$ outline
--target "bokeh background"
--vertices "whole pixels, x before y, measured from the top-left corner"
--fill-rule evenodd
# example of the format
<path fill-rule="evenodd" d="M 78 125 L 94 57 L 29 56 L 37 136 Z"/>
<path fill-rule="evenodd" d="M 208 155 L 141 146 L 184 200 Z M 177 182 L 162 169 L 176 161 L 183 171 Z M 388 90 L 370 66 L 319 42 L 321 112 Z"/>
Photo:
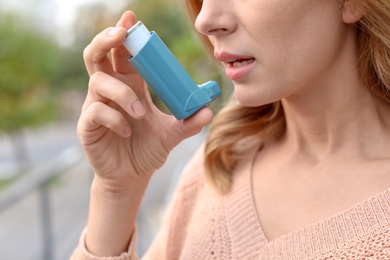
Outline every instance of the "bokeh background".
<path fill-rule="evenodd" d="M 83 50 L 97 33 L 110 26 L 114 26 L 124 10 L 133 10 L 139 19 L 151 30 L 155 30 L 198 84 L 203 83 L 211 79 L 216 80 L 223 89 L 223 96 L 210 106 L 216 113 L 229 97 L 231 88 L 214 62 L 205 52 L 185 15 L 184 6 L 180 0 L 0 0 L 0 260 L 37 259 L 68 259 L 77 244 L 81 232 L 86 224 L 90 185 L 93 175 L 83 154 L 76 135 L 77 120 L 88 88 L 88 76 L 84 67 L 82 56 Z M 163 213 L 182 170 L 186 163 L 205 138 L 205 129 L 202 133 L 183 142 L 171 153 L 166 164 L 154 176 L 146 194 L 137 220 L 139 233 L 137 252 L 142 256 L 153 238 L 160 224 Z M 163 110 L 167 111 L 155 95 L 152 100 Z"/>

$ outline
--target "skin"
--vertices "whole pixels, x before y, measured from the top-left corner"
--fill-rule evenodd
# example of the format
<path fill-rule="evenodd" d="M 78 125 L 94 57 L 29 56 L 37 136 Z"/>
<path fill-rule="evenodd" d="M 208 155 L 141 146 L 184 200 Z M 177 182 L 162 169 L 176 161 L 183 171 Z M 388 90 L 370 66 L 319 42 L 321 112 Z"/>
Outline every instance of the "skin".
<path fill-rule="evenodd" d="M 128 61 L 130 55 L 122 45 L 127 30 L 137 22 L 133 12 L 125 12 L 115 28 L 108 28 L 96 36 L 84 52 L 84 59 L 90 78 L 88 93 L 82 111 L 78 124 L 78 136 L 86 155 L 95 174 L 91 189 L 91 195 L 86 246 L 91 253 L 100 256 L 108 256 L 117 255 L 126 250 L 134 228 L 136 217 L 142 197 L 152 174 L 164 163 L 170 151 L 182 140 L 196 134 L 212 120 L 212 113 L 208 108 L 204 108 L 195 115 L 185 120 L 178 121 L 173 116 L 167 115 L 158 110 L 152 102 L 145 83 Z M 111 51 L 112 60 L 108 57 Z"/>
<path fill-rule="evenodd" d="M 282 99 L 287 125 L 286 133 L 278 140 L 266 143 L 255 157 L 252 172 L 254 196 L 259 218 L 269 241 L 336 214 L 390 187 L 390 159 L 389 155 L 390 139 L 390 106 L 370 94 L 360 79 L 356 66 L 357 61 L 356 38 L 354 24 L 364 13 L 349 2 L 340 9 L 338 1 L 310 0 L 286 1 L 252 0 L 239 1 L 226 0 L 222 6 L 218 0 L 205 0 L 195 24 L 198 31 L 208 36 L 218 59 L 221 51 L 255 58 L 244 75 L 234 80 L 234 94 L 244 106 L 258 106 Z"/>

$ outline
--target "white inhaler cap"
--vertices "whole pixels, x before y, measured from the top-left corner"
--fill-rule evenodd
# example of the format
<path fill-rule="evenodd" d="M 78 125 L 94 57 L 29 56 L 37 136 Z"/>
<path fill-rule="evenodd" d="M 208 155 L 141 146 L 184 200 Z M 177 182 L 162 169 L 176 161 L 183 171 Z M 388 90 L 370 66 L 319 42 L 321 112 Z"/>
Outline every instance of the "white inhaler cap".
<path fill-rule="evenodd" d="M 151 36 L 150 32 L 140 20 L 136 24 L 127 31 L 127 35 L 125 40 L 123 44 L 125 46 L 132 56 L 136 56 L 139 52 L 145 45 L 147 43 Z"/>

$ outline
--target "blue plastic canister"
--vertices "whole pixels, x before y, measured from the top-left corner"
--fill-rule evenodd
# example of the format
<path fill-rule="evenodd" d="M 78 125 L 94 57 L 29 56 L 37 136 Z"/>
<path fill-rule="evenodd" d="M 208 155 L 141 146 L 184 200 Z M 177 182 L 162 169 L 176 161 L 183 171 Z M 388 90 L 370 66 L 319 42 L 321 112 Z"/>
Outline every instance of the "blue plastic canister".
<path fill-rule="evenodd" d="M 192 79 L 171 52 L 155 32 L 150 32 L 150 38 L 145 40 L 145 44 L 141 46 L 135 55 L 129 50 L 133 56 L 129 59 L 130 62 L 167 107 L 178 120 L 189 117 L 203 107 L 208 105 L 213 100 L 221 95 L 221 91 L 218 85 L 215 81 L 210 81 L 204 84 L 198 86 Z M 128 43 L 124 46 L 128 47 L 132 43 Z M 140 28 L 139 21 L 136 28 Z M 131 28 L 129 31 L 135 30 Z"/>

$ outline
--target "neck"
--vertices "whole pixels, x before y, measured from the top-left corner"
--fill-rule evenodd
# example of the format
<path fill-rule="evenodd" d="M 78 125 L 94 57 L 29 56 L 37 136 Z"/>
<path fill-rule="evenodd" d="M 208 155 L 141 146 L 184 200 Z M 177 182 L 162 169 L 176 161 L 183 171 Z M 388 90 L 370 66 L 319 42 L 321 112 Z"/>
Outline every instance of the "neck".
<path fill-rule="evenodd" d="M 317 160 L 341 152 L 348 152 L 348 156 L 354 154 L 377 157 L 380 152 L 388 151 L 386 147 L 390 147 L 390 120 L 389 116 L 390 110 L 390 105 L 371 94 L 360 78 L 357 66 L 357 56 L 355 32 L 351 30 L 344 45 L 327 70 L 310 82 L 310 86 L 301 88 L 301 92 L 292 95 L 283 99 L 282 102 L 285 113 L 287 129 L 282 141 L 286 148 L 299 154 L 308 155 Z"/>
<path fill-rule="evenodd" d="M 359 79 L 357 73 L 339 73 L 344 74 L 330 78 L 338 79 L 336 83 L 329 81 L 314 88 L 309 92 L 297 94 L 281 101 L 285 112 L 287 130 L 282 140 L 289 150 L 308 155 L 316 160 L 320 160 L 328 156 L 347 151 L 349 155 L 376 157 L 380 156 L 377 148 L 384 144 L 384 140 L 389 140 L 390 121 L 388 115 L 390 112 L 390 106 L 372 95 Z M 348 81 L 348 85 L 343 83 Z"/>

